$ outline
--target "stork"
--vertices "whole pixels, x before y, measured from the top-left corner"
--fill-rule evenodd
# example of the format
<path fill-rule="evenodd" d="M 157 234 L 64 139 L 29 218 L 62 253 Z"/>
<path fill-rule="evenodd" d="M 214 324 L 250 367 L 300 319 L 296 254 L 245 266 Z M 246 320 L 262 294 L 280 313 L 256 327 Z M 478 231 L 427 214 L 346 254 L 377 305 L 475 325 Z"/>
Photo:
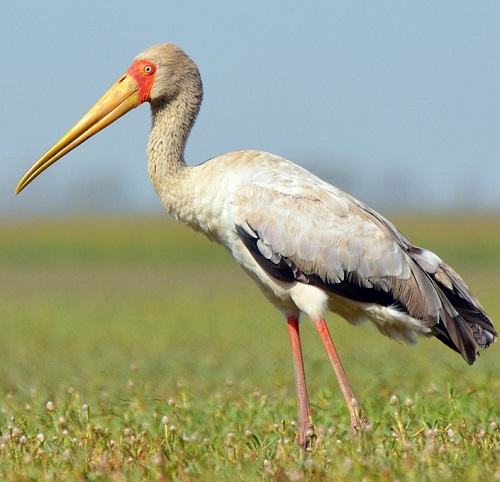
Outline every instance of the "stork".
<path fill-rule="evenodd" d="M 253 279 L 266 297 L 286 318 L 292 351 L 297 393 L 299 422 L 298 441 L 302 448 L 311 449 L 315 437 L 308 396 L 299 329 L 299 319 L 302 314 L 309 316 L 316 327 L 334 370 L 349 411 L 352 431 L 362 430 L 368 423 L 343 368 L 325 320 L 327 311 L 335 312 L 354 325 L 368 319 L 384 336 L 414 344 L 418 335 L 433 336 L 458 353 L 470 364 L 474 362 L 479 349 L 485 349 L 498 337 L 491 320 L 459 275 L 432 252 L 415 246 L 385 218 L 358 200 L 285 159 L 260 151 L 242 151 L 225 154 L 190 168 L 184 161 L 185 146 L 201 105 L 203 93 L 201 78 L 195 63 L 179 48 L 171 43 L 151 47 L 137 56 L 127 71 L 104 95 L 87 114 L 29 169 L 17 186 L 17 194 L 45 169 L 89 138 L 131 110 L 146 102 L 151 103 L 152 127 L 147 148 L 149 173 L 152 183 L 164 206 L 171 215 L 226 248 L 237 262 Z"/>

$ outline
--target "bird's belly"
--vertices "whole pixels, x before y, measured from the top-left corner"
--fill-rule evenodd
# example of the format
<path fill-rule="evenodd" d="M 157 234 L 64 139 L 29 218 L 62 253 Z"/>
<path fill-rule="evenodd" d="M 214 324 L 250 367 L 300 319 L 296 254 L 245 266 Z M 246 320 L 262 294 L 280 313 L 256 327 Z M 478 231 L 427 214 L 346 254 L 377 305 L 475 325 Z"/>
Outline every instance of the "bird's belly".
<path fill-rule="evenodd" d="M 324 319 L 327 310 L 338 314 L 350 323 L 355 325 L 368 320 L 373 323 L 380 333 L 393 339 L 415 344 L 417 335 L 431 335 L 431 330 L 420 321 L 399 310 L 374 303 L 363 303 L 339 296 L 315 286 L 298 282 L 287 283 L 274 278 L 264 271 L 246 249 L 232 251 L 232 255 L 240 265 L 255 282 L 267 299 L 279 310 L 286 315 L 304 313 L 313 320 Z"/>
<path fill-rule="evenodd" d="M 294 314 L 299 315 L 300 311 L 301 311 L 294 302 L 290 294 L 291 287 L 298 283 L 286 283 L 275 279 L 270 276 L 258 266 L 256 270 L 250 268 L 242 265 L 243 269 L 251 277 L 268 301 L 271 303 L 286 316 L 290 314 Z"/>
<path fill-rule="evenodd" d="M 233 243 L 222 243 L 229 251 L 235 260 L 257 285 L 267 300 L 286 316 L 289 314 L 299 314 L 301 310 L 297 307 L 292 298 L 290 292 L 291 288 L 298 283 L 289 283 L 278 280 L 274 278 L 264 271 L 240 241 L 235 239 Z"/>
<path fill-rule="evenodd" d="M 381 334 L 398 341 L 403 341 L 411 344 L 415 343 L 417 335 L 430 336 L 431 332 L 430 328 L 421 321 L 403 312 L 392 307 L 388 307 L 373 303 L 366 303 L 355 301 L 335 295 L 330 295 L 328 302 L 328 306 L 329 310 L 338 314 L 350 323 L 356 325 L 362 322 L 369 321 L 373 323 Z"/>
<path fill-rule="evenodd" d="M 280 311 L 286 316 L 290 314 L 299 315 L 303 313 L 314 320 L 324 319 L 327 311 L 336 313 L 352 324 L 356 325 L 365 321 L 369 321 L 373 323 L 380 333 L 392 339 L 409 343 L 415 343 L 418 335 L 430 336 L 431 332 L 430 328 L 423 322 L 393 307 L 382 306 L 376 303 L 355 301 L 330 292 L 317 286 L 297 281 L 291 282 L 285 282 L 277 279 L 268 274 L 256 261 L 239 239 L 235 239 L 230 243 L 223 243 L 229 250 L 237 262 L 255 282 L 267 299 Z"/>

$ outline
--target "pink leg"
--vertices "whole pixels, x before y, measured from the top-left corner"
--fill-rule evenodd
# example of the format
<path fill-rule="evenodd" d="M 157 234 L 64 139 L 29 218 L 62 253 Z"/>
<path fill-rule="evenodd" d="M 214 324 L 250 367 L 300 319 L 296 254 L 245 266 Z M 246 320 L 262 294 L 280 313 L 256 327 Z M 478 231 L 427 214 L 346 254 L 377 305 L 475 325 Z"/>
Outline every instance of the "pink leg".
<path fill-rule="evenodd" d="M 365 428 L 369 425 L 368 419 L 361 410 L 341 362 L 332 339 L 327 325 L 324 319 L 314 320 L 315 324 L 328 355 L 334 370 L 342 392 L 345 398 L 351 419 L 351 430 L 354 434 L 358 430 Z"/>
<path fill-rule="evenodd" d="M 315 439 L 314 428 L 311 420 L 309 400 L 307 391 L 306 382 L 301 345 L 300 338 L 298 317 L 290 314 L 287 318 L 287 323 L 292 351 L 294 364 L 299 414 L 299 429 L 298 440 L 299 444 L 303 449 L 307 450 L 311 449 Z"/>

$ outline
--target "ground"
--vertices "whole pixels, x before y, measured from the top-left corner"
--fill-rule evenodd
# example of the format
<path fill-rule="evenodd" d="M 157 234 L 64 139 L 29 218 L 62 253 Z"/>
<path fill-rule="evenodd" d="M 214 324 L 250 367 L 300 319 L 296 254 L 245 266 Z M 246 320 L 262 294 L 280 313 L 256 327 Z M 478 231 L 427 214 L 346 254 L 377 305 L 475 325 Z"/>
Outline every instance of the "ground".
<path fill-rule="evenodd" d="M 0 281 L 2 352 L 0 371 L 0 474 L 8 480 L 45 479 L 134 480 L 253 480 L 500 480 L 500 418 L 499 343 L 493 346 L 471 367 L 436 339 L 424 340 L 411 347 L 385 339 L 371 326 L 353 327 L 333 315 L 328 321 L 346 369 L 372 428 L 353 439 L 349 432 L 349 415 L 314 327 L 304 319 L 303 340 L 312 409 L 318 437 L 314 452 L 301 452 L 295 441 L 297 409 L 291 356 L 285 322 L 222 249 L 169 219 L 83 219 L 4 221 L 0 232 Z M 414 243 L 432 249 L 461 273 L 499 327 L 500 306 L 497 291 L 500 280 L 500 217 L 482 215 L 436 217 L 395 216 L 396 223 Z"/>

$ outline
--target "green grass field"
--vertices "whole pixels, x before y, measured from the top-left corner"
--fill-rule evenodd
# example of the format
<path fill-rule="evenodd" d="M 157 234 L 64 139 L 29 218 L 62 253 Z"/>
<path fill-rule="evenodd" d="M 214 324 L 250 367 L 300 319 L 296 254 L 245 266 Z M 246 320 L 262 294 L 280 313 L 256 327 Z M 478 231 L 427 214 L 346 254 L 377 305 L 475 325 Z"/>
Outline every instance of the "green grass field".
<path fill-rule="evenodd" d="M 500 342 L 485 351 L 473 368 L 435 339 L 424 339 L 411 348 L 383 338 L 372 326 L 353 327 L 332 315 L 328 322 L 346 369 L 373 428 L 351 439 L 348 413 L 316 331 L 309 320 L 304 320 L 302 333 L 311 401 L 318 438 L 314 452 L 303 453 L 295 442 L 296 398 L 286 323 L 224 251 L 183 226 L 164 219 L 85 219 L 2 221 L 0 232 L 1 363 L 0 368 L 0 477 L 10 480 L 200 480 L 473 481 L 500 481 Z M 416 216 L 395 218 L 396 223 L 415 243 L 434 250 L 460 273 L 500 327 L 500 218 L 471 215 L 465 219 Z"/>

